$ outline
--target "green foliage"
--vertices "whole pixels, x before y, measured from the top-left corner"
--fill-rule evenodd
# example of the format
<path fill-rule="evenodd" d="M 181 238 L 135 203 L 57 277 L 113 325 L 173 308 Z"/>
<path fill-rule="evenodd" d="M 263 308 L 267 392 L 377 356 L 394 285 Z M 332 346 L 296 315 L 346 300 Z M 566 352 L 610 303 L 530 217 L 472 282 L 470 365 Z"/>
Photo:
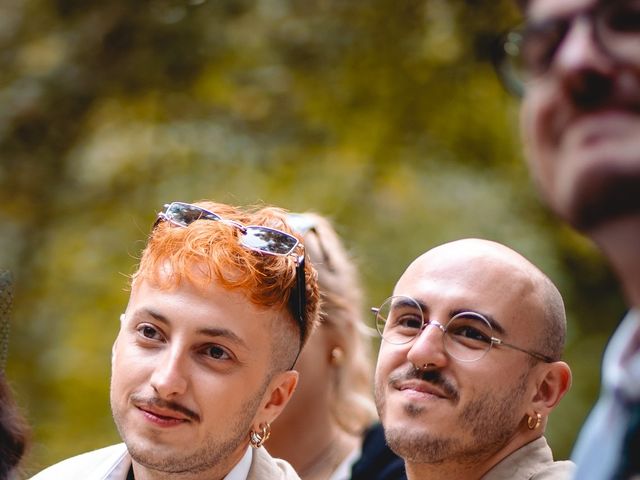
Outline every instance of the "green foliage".
<path fill-rule="evenodd" d="M 34 442 L 27 466 L 30 472 L 67 456 L 117 440 L 108 405 L 110 351 L 127 298 L 126 284 L 156 212 L 165 201 L 207 198 L 239 204 L 266 202 L 298 211 L 314 210 L 332 217 L 359 262 L 372 305 L 389 295 L 395 281 L 412 258 L 440 242 L 467 236 L 492 238 L 510 245 L 541 266 L 560 286 L 569 307 L 570 331 L 567 358 L 574 368 L 574 388 L 550 422 L 549 437 L 559 457 L 567 457 L 580 424 L 597 394 L 600 351 L 624 309 L 611 274 L 590 245 L 551 218 L 538 203 L 521 160 L 516 125 L 517 106 L 501 90 L 486 60 L 488 38 L 517 19 L 510 1 L 453 0 L 363 1 L 347 0 L 158 0 L 132 1 L 26 0 L 0 3 L 0 267 L 12 269 L 17 282 L 9 372 L 34 429 Z"/>

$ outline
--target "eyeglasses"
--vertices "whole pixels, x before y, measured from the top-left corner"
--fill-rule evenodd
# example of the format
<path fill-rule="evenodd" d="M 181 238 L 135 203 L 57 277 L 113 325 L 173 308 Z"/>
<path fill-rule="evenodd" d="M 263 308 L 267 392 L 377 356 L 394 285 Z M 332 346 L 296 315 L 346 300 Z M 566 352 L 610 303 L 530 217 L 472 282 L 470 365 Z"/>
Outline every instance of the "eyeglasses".
<path fill-rule="evenodd" d="M 443 346 L 448 355 L 462 362 L 474 362 L 484 357 L 494 345 L 511 348 L 527 354 L 543 362 L 550 363 L 554 360 L 547 356 L 515 346 L 493 336 L 493 328 L 487 318 L 476 312 L 462 312 L 455 315 L 444 325 L 434 321 L 425 321 L 422 308 L 416 300 L 410 297 L 400 295 L 390 297 L 378 308 L 372 308 L 372 312 L 376 315 L 376 327 L 383 340 L 391 344 L 398 345 L 409 343 L 418 336 L 428 326 L 434 326 L 442 331 Z"/>
<path fill-rule="evenodd" d="M 496 44 L 493 54 L 493 62 L 499 77 L 508 90 L 520 96 L 524 93 L 525 86 L 528 81 L 542 75 L 548 71 L 556 56 L 558 49 L 576 21 L 590 22 L 594 40 L 602 51 L 618 62 L 635 66 L 640 65 L 640 0 L 602 0 L 590 9 L 570 16 L 539 21 L 531 21 L 506 33 Z"/>
<path fill-rule="evenodd" d="M 239 222 L 223 218 L 219 215 L 196 205 L 180 202 L 174 202 L 164 205 L 164 210 L 158 214 L 154 227 L 161 221 L 165 221 L 180 227 L 186 227 L 198 220 L 219 221 L 240 231 L 239 242 L 243 247 L 263 254 L 283 256 L 295 256 L 296 266 L 296 297 L 295 310 L 301 333 L 301 340 L 305 337 L 306 331 L 305 320 L 306 296 L 304 247 L 295 236 L 279 230 L 264 226 L 252 225 L 246 226 Z M 303 250 L 298 255 L 295 250 Z"/>

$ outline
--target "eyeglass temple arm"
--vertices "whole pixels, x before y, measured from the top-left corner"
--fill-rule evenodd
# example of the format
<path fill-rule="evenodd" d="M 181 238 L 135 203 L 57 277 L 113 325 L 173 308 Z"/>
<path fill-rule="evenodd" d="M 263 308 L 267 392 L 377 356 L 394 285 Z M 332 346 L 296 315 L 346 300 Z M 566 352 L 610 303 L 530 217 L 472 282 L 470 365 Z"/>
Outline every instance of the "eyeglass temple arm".
<path fill-rule="evenodd" d="M 530 351 L 511 344 L 507 343 L 500 339 L 491 336 L 491 343 L 494 344 L 511 348 L 527 354 L 533 357 L 546 363 L 553 363 L 554 360 L 552 358 L 545 355 Z"/>
<path fill-rule="evenodd" d="M 294 367 L 301 353 L 306 332 L 305 314 L 306 308 L 306 290 L 305 267 L 305 257 L 304 251 L 296 257 L 297 266 L 296 267 L 296 288 L 298 297 L 297 301 L 298 311 L 296 312 L 300 330 L 300 346 L 290 369 L 291 371 Z"/>

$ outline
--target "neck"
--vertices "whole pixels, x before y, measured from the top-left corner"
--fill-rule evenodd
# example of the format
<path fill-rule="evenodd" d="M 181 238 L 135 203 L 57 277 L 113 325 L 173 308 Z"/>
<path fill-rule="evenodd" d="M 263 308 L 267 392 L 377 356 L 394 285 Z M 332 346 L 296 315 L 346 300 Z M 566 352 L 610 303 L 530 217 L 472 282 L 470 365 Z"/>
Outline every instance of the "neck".
<path fill-rule="evenodd" d="M 231 471 L 242 458 L 246 452 L 248 442 L 246 442 L 239 452 L 235 452 L 231 455 L 223 462 L 205 471 L 191 472 L 181 472 L 177 473 L 171 472 L 166 472 L 149 468 L 139 463 L 132 459 L 132 464 L 135 480 L 172 480 L 178 478 L 181 480 L 223 480 L 226 475 Z"/>
<path fill-rule="evenodd" d="M 614 220 L 594 229 L 588 233 L 600 248 L 608 259 L 621 283 L 624 294 L 631 306 L 640 307 L 640 215 Z"/>
<path fill-rule="evenodd" d="M 465 458 L 460 455 L 450 459 L 445 460 L 441 462 L 432 464 L 405 462 L 406 471 L 408 480 L 479 480 L 494 467 L 507 457 L 527 444 L 541 436 L 540 431 L 529 431 L 527 434 L 515 437 L 499 450 L 495 452 L 482 455 L 478 454 Z"/>
<path fill-rule="evenodd" d="M 267 446 L 270 453 L 277 458 L 282 458 L 289 462 L 303 480 L 327 479 L 337 467 L 358 445 L 360 439 L 349 434 L 340 429 L 334 422 L 330 420 L 316 427 L 304 422 L 289 424 L 286 430 L 281 429 L 281 435 L 273 429 L 271 438 Z"/>

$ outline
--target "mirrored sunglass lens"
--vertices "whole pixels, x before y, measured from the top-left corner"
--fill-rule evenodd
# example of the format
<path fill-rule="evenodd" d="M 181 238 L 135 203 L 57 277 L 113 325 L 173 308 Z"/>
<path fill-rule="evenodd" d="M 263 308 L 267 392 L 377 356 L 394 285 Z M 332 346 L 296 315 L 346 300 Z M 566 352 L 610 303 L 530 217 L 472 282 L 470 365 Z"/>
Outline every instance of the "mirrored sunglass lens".
<path fill-rule="evenodd" d="M 446 327 L 446 332 L 444 337 L 445 347 L 448 353 L 457 359 L 464 361 L 473 361 L 482 357 L 491 347 L 492 328 L 486 319 L 472 312 L 455 315 L 449 322 Z"/>
<path fill-rule="evenodd" d="M 221 218 L 220 217 L 212 213 L 193 205 L 173 202 L 166 210 L 165 215 L 168 219 L 185 227 L 199 219 L 218 220 Z"/>
<path fill-rule="evenodd" d="M 423 317 L 421 309 L 418 303 L 413 298 L 402 296 L 395 296 L 386 300 L 380 308 L 376 316 L 376 328 L 385 341 L 394 344 L 400 344 L 407 343 L 420 333 L 423 323 Z"/>
<path fill-rule="evenodd" d="M 299 242 L 296 238 L 283 232 L 263 227 L 248 227 L 241 239 L 241 243 L 248 248 L 268 253 L 282 255 L 287 255 L 292 252 Z"/>

